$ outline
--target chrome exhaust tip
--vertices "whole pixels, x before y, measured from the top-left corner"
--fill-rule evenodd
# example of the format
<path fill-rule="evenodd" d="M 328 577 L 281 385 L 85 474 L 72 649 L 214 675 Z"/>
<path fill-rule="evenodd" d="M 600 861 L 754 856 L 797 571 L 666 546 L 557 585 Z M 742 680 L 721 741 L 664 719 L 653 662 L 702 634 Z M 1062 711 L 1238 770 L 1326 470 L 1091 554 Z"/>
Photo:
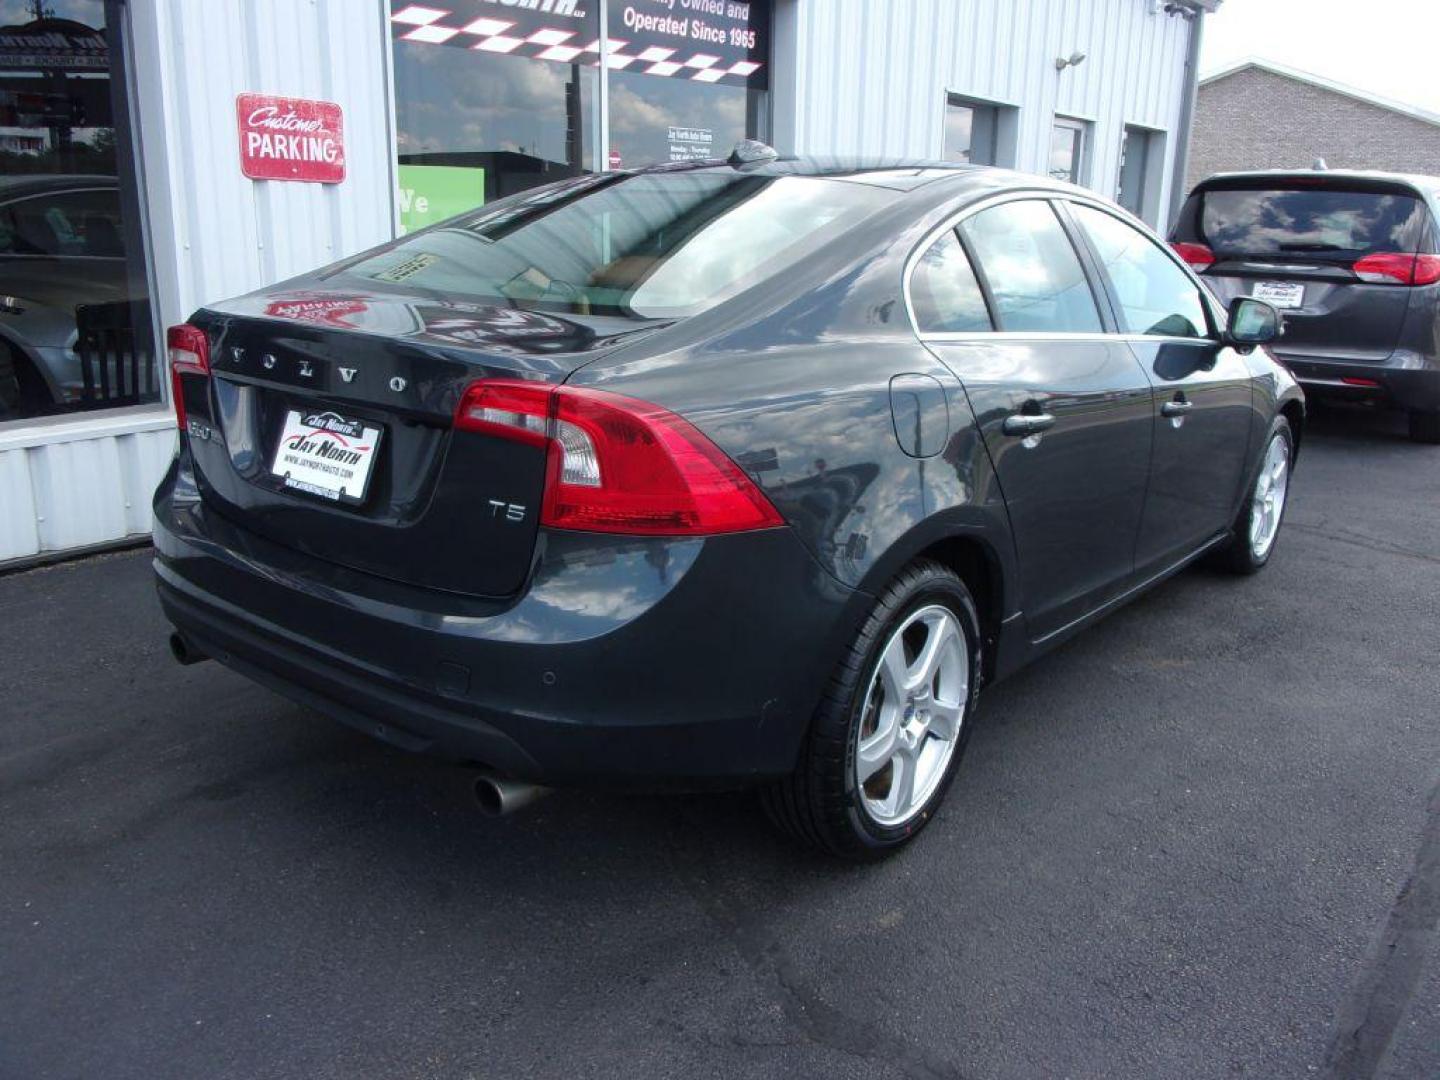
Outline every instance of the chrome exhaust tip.
<path fill-rule="evenodd" d="M 476 777 L 473 788 L 475 798 L 481 812 L 490 817 L 500 817 L 510 815 L 551 793 L 551 788 L 510 779 L 483 771 Z"/>
<path fill-rule="evenodd" d="M 168 642 L 172 655 L 179 664 L 187 666 L 205 661 L 210 659 L 209 655 L 196 647 L 177 631 L 170 634 Z"/>

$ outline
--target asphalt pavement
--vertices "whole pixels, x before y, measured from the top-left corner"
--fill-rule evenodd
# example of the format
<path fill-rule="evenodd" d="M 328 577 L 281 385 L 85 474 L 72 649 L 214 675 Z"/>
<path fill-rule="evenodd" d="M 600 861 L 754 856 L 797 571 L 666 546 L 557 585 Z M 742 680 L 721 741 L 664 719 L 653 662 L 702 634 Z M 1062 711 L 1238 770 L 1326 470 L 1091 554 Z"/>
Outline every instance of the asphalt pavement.
<path fill-rule="evenodd" d="M 456 769 L 384 747 L 295 706 L 212 663 L 182 669 L 171 660 L 144 550 L 0 576 L 0 1078 L 42 1078 L 863 1077 L 1436 1077 L 1440 1068 L 1440 449 L 1411 445 L 1393 417 L 1321 413 L 1307 437 L 1277 555 L 1262 576 L 1244 581 L 1192 569 L 983 697 L 969 754 L 943 811 L 917 845 L 877 867 L 840 866 L 787 845 L 747 796 L 665 798 L 562 791 L 512 819 L 479 816 Z"/>

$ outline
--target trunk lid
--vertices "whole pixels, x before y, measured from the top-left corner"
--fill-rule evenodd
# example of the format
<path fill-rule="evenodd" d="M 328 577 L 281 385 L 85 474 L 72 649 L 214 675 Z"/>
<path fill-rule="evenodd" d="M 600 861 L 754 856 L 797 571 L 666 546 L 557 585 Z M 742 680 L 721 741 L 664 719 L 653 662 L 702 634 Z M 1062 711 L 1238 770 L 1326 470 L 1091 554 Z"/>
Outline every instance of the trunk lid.
<path fill-rule="evenodd" d="M 1395 181 L 1309 174 L 1292 177 L 1233 178 L 1198 187 L 1182 215 L 1175 239 L 1208 246 L 1217 260 L 1202 274 L 1221 300 L 1228 304 L 1236 296 L 1255 296 L 1275 302 L 1285 315 L 1285 334 L 1274 350 L 1281 356 L 1320 357 L 1364 363 L 1383 363 L 1397 346 L 1415 289 L 1397 283 L 1367 283 L 1352 269 L 1359 260 L 1377 253 L 1415 254 L 1428 241 L 1428 212 L 1417 192 Z"/>
<path fill-rule="evenodd" d="M 480 596 L 510 596 L 524 584 L 531 562 L 545 477 L 544 449 L 451 428 L 463 388 L 477 378 L 506 378 L 561 383 L 576 369 L 654 327 L 631 319 L 560 316 L 414 294 L 340 291 L 318 287 L 265 293 L 206 309 L 191 320 L 210 335 L 212 379 L 203 403 L 187 392 L 190 442 L 203 499 L 216 511 L 273 541 L 326 561 L 407 583 Z M 368 464 L 368 484 L 333 498 L 275 472 L 283 436 L 287 449 L 301 438 L 347 469 L 362 449 Z M 296 436 L 297 425 L 315 437 Z"/>

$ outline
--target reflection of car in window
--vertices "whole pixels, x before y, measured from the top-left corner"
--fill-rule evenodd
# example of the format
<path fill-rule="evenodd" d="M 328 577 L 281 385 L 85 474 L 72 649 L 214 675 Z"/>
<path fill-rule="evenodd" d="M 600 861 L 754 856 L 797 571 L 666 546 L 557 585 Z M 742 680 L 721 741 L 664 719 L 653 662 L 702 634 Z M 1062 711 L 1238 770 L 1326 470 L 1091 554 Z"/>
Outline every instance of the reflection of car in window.
<path fill-rule="evenodd" d="M 85 395 L 85 376 L 76 350 L 79 308 L 130 301 L 117 180 L 111 176 L 55 175 L 0 178 L 0 419 L 47 414 L 79 404 Z"/>

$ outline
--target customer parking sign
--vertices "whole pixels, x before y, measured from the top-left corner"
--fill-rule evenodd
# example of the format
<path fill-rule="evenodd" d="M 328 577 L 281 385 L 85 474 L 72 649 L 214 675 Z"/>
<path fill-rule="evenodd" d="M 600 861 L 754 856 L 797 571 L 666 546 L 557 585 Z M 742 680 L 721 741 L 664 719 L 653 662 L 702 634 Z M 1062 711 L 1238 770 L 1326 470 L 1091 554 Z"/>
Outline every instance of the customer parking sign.
<path fill-rule="evenodd" d="M 237 96 L 237 120 L 242 174 L 251 179 L 335 183 L 343 182 L 345 175 L 343 117 L 340 105 L 330 102 L 244 93 Z"/>

